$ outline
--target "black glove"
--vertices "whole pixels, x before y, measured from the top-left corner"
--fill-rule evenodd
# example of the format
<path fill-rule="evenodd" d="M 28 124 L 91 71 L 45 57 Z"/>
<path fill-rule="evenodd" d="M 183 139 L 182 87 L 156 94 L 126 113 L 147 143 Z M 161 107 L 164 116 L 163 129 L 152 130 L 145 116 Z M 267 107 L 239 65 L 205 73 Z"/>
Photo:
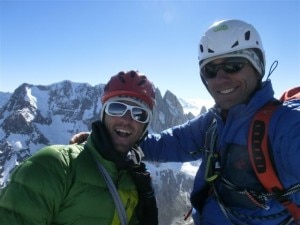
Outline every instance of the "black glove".
<path fill-rule="evenodd" d="M 156 201 L 155 196 L 150 197 L 152 198 L 148 198 L 140 199 L 138 205 L 138 216 L 140 224 L 141 225 L 158 225 L 158 210 Z"/>
<path fill-rule="evenodd" d="M 154 190 L 152 183 L 152 179 L 150 174 L 147 170 L 145 164 L 141 161 L 139 165 L 137 165 L 131 166 L 128 170 L 131 175 L 134 182 L 137 188 L 139 196 L 138 211 L 137 209 L 138 216 L 140 223 L 140 225 L 158 225 L 158 211 Z"/>
<path fill-rule="evenodd" d="M 145 164 L 142 162 L 140 162 L 140 165 L 136 165 L 131 167 L 129 170 L 129 171 L 134 182 L 138 190 L 139 194 L 141 194 L 146 197 L 152 197 L 154 194 L 154 189 L 152 183 L 152 179 L 150 173 L 146 168 Z"/>

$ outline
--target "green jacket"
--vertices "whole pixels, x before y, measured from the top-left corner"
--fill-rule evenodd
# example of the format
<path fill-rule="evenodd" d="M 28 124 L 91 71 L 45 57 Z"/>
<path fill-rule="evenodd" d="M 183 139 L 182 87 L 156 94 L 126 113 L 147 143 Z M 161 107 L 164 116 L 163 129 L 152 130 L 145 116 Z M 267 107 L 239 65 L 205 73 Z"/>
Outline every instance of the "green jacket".
<path fill-rule="evenodd" d="M 95 159 L 99 161 L 106 169 L 111 176 L 116 185 L 118 191 L 126 210 L 128 220 L 130 225 L 138 225 L 135 209 L 138 201 L 138 196 L 136 188 L 130 176 L 126 170 L 118 170 L 113 162 L 106 160 L 98 153 L 91 138 L 89 138 L 85 149 L 83 145 L 56 145 L 45 147 L 29 158 L 16 168 L 11 178 L 9 183 L 0 193 L 0 225 L 120 225 L 118 215 L 113 200 L 105 182 L 96 164 Z"/>

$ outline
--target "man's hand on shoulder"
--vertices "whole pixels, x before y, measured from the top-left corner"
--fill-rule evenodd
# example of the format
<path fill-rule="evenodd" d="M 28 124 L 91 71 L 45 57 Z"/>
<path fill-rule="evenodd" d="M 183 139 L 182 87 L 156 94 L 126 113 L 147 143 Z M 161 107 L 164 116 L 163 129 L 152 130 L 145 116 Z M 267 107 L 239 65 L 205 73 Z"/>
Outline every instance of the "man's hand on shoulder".
<path fill-rule="evenodd" d="M 76 134 L 72 136 L 72 137 L 69 142 L 69 144 L 80 144 L 86 141 L 88 137 L 90 134 L 90 132 L 80 132 Z"/>

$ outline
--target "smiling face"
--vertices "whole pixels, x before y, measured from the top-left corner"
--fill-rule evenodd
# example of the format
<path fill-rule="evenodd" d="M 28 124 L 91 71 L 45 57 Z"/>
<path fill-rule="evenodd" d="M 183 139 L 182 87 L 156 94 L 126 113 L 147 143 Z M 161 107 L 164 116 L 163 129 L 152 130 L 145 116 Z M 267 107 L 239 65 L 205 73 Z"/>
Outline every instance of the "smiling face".
<path fill-rule="evenodd" d="M 129 109 L 123 116 L 109 116 L 109 115 L 105 113 L 104 116 L 104 123 L 110 136 L 115 150 L 120 153 L 127 153 L 134 145 L 140 138 L 144 131 L 147 125 L 146 123 L 142 123 L 138 122 L 131 117 L 131 113 Z M 136 105 L 135 103 L 127 101 L 120 101 L 129 105 Z"/>
<path fill-rule="evenodd" d="M 215 77 L 210 79 L 206 79 L 208 89 L 210 93 L 214 99 L 217 105 L 219 105 L 223 109 L 227 110 L 238 104 L 246 103 L 250 98 L 251 95 L 258 85 L 258 81 L 260 78 L 259 74 L 256 71 L 251 65 L 250 63 L 246 63 L 243 68 L 238 71 L 234 73 L 226 73 L 223 69 L 219 69 Z M 221 58 L 215 60 L 209 63 L 218 65 L 224 62 L 227 58 Z"/>

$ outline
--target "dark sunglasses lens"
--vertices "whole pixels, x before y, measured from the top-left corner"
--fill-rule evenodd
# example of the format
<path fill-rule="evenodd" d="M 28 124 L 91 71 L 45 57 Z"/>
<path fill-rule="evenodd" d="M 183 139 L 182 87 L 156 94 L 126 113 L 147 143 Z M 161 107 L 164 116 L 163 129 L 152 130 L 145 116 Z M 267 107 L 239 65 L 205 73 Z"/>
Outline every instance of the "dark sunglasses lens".
<path fill-rule="evenodd" d="M 202 69 L 202 73 L 206 79 L 212 79 L 212 78 L 216 77 L 217 71 L 218 69 L 218 65 L 208 64 L 209 65 L 205 65 Z"/>
<path fill-rule="evenodd" d="M 143 122 L 147 121 L 148 117 L 148 115 L 147 111 L 141 108 L 137 107 L 133 107 L 132 110 L 132 115 L 133 119 L 137 120 L 135 121 Z"/>
<path fill-rule="evenodd" d="M 203 75 L 206 79 L 210 79 L 215 78 L 219 69 L 221 69 L 225 71 L 227 73 L 235 73 L 242 69 L 246 63 L 247 62 L 243 59 L 241 59 L 237 58 L 239 59 L 234 59 L 223 62 L 225 63 L 217 64 L 210 64 L 210 63 L 204 66 L 201 71 Z"/>
<path fill-rule="evenodd" d="M 223 65 L 223 68 L 225 72 L 229 73 L 233 73 L 237 72 L 243 68 L 245 64 L 245 62 L 243 61 L 239 61 L 241 62 L 235 61 L 237 62 L 228 62 Z"/>
<path fill-rule="evenodd" d="M 111 103 L 106 107 L 108 107 L 107 110 L 108 114 L 112 116 L 120 116 L 124 114 L 124 113 L 127 109 L 126 105 L 125 105 L 121 103 Z"/>

